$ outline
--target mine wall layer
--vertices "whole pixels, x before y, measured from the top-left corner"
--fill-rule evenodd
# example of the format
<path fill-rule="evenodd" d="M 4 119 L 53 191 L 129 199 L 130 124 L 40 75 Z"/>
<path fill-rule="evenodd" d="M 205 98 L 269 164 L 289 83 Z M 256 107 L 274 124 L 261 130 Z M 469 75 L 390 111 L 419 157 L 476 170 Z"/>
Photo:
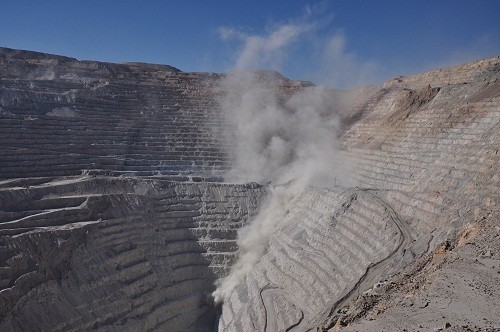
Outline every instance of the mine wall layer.
<path fill-rule="evenodd" d="M 353 196 L 345 196 L 349 190 L 325 205 L 331 207 L 344 203 L 330 212 L 317 205 L 325 196 L 315 197 L 303 205 L 298 201 L 295 212 L 300 223 L 290 217 L 270 242 L 268 251 L 244 284 L 240 284 L 229 300 L 225 301 L 218 330 L 267 331 L 299 331 L 332 328 L 341 308 L 357 295 L 369 290 L 418 258 L 447 242 L 453 242 L 467 225 L 498 218 L 500 148 L 500 56 L 455 68 L 435 71 L 412 77 L 395 79 L 357 103 L 362 114 L 343 135 L 341 142 L 343 148 L 339 159 L 351 172 L 355 185 Z M 345 203 L 355 197 L 356 204 L 345 210 Z M 332 220 L 338 220 L 341 228 L 331 227 Z M 377 217 L 386 222 L 377 226 Z M 377 227 L 381 227 L 385 231 L 377 233 Z M 326 261 L 331 254 L 332 262 Z M 343 246 L 339 248 L 328 243 Z"/>
<path fill-rule="evenodd" d="M 0 48 L 0 315 L 0 330 L 97 330 L 248 331 L 300 331 L 332 327 L 343 306 L 445 242 L 452 242 L 466 225 L 499 218 L 500 57 L 388 81 L 383 87 L 370 87 L 350 92 L 331 91 L 352 101 L 339 110 L 342 123 L 340 162 L 349 172 L 352 188 L 308 189 L 298 196 L 272 237 L 265 254 L 245 282 L 239 284 L 229 300 L 214 308 L 207 297 L 213 290 L 216 279 L 227 274 L 237 252 L 236 231 L 256 214 L 268 188 L 255 184 L 221 184 L 229 166 L 227 125 L 219 110 L 221 74 L 185 73 L 171 66 L 135 63 L 109 64 L 38 53 Z M 278 79 L 281 91 L 287 96 L 309 85 L 268 74 L 265 79 Z"/>
<path fill-rule="evenodd" d="M 219 101 L 223 91 L 220 82 L 224 75 L 204 73 L 186 73 L 172 67 L 146 64 L 117 64 L 85 61 L 31 52 L 24 53 L 0 47 L 0 145 L 3 151 L 0 163 L 0 178 L 12 178 L 77 175 L 83 170 L 91 170 L 135 174 L 140 176 L 155 175 L 167 176 L 174 180 L 190 180 L 193 175 L 201 180 L 220 181 L 228 166 L 226 123 L 219 110 Z M 297 81 L 291 81 L 279 75 L 260 75 L 265 79 L 278 79 L 283 95 L 289 95 L 307 85 Z"/>
<path fill-rule="evenodd" d="M 370 194 L 355 190 L 344 190 L 338 194 L 324 189 L 311 188 L 295 199 L 283 222 L 270 242 L 269 249 L 245 282 L 238 286 L 229 300 L 224 303 L 222 314 L 219 324 L 219 330 L 230 331 L 280 331 L 285 330 L 302 331 L 322 322 L 328 315 L 328 310 L 336 305 L 337 300 L 350 295 L 351 290 L 356 287 L 360 279 L 376 277 L 376 281 L 387 275 L 389 269 L 367 271 L 367 267 L 380 265 L 389 256 L 392 264 L 397 264 L 405 258 L 402 252 L 405 234 L 399 229 L 397 217 L 375 198 Z"/>
<path fill-rule="evenodd" d="M 4 188 L 0 191 L 1 221 L 0 254 L 2 264 L 0 268 L 0 311 L 2 315 L 1 330 L 51 330 L 94 329 L 104 325 L 125 326 L 130 330 L 164 329 L 171 326 L 178 330 L 214 325 L 214 315 L 205 297 L 214 290 L 213 281 L 225 274 L 235 256 L 237 229 L 256 213 L 260 201 L 265 193 L 265 188 L 256 184 L 240 185 L 182 183 L 158 180 L 99 177 L 77 177 L 45 183 L 27 188 Z"/>

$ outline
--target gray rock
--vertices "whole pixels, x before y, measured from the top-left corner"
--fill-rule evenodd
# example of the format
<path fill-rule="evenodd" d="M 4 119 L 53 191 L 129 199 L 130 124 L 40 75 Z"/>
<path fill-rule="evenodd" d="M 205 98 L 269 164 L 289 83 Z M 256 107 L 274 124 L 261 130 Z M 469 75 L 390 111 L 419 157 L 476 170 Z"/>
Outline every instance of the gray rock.
<path fill-rule="evenodd" d="M 488 248 L 498 247 L 498 233 L 490 225 L 498 219 L 500 88 L 500 56 L 390 81 L 383 86 L 347 91 L 331 91 L 339 100 L 341 161 L 356 183 L 352 188 L 321 189 L 308 187 L 294 203 L 272 237 L 261 260 L 225 303 L 215 308 L 209 299 L 216 279 L 226 276 L 238 252 L 237 233 L 258 211 L 268 189 L 258 184 L 223 184 L 223 177 L 230 166 L 228 128 L 217 102 L 224 93 L 221 74 L 183 72 L 172 66 L 135 63 L 119 64 L 85 61 L 54 55 L 0 48 L 0 331 L 77 330 L 261 331 L 327 329 L 349 323 L 344 329 L 399 331 L 401 326 L 427 326 L 429 321 L 441 326 L 472 323 L 486 329 L 498 323 L 498 273 L 480 262 L 496 258 Z M 417 306 L 398 305 L 381 310 L 376 301 L 390 301 L 392 282 L 378 288 L 369 306 L 352 307 L 380 281 L 396 275 L 403 269 L 428 272 L 425 277 L 407 272 L 405 282 L 417 286 L 393 297 L 417 296 L 402 303 L 428 303 Z M 275 72 L 260 71 L 255 74 L 275 85 L 284 98 L 309 87 L 312 83 L 289 80 Z M 485 258 L 460 256 L 470 242 L 485 252 Z M 362 321 L 368 312 L 370 320 Z"/>

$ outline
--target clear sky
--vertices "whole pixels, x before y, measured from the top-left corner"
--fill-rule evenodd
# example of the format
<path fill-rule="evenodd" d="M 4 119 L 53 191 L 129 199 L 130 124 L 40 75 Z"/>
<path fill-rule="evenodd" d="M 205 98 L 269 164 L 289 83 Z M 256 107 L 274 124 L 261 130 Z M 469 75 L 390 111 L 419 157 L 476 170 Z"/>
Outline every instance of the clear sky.
<path fill-rule="evenodd" d="M 0 46 L 39 51 L 75 57 L 81 59 L 115 62 L 135 61 L 168 64 L 185 71 L 209 71 L 222 72 L 234 69 L 258 68 L 278 70 L 287 77 L 295 79 L 308 79 L 320 83 L 342 87 L 383 81 L 392 77 L 465 62 L 500 54 L 500 0 L 408 0 L 375 1 L 347 0 L 315 1 L 269 0 L 222 1 L 218 0 L 148 1 L 107 0 L 65 1 L 48 0 L 44 1 L 0 0 Z"/>

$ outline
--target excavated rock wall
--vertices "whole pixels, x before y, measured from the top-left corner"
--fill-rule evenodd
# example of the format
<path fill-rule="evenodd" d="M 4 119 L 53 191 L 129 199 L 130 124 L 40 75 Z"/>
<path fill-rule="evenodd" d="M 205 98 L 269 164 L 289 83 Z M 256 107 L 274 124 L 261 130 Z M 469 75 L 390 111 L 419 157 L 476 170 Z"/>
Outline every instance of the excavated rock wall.
<path fill-rule="evenodd" d="M 384 191 L 381 195 L 386 198 L 399 214 L 404 216 L 415 230 L 416 237 L 427 236 L 433 249 L 446 238 L 452 239 L 465 223 L 476 221 L 493 212 L 498 203 L 500 160 L 499 148 L 500 136 L 499 126 L 500 116 L 500 56 L 455 68 L 436 71 L 402 79 L 401 83 L 392 83 L 385 89 L 376 106 L 371 110 L 347 132 L 343 143 L 348 155 L 355 157 L 355 176 L 360 186 Z M 412 89 L 407 86 L 414 82 L 419 82 Z"/>
<path fill-rule="evenodd" d="M 0 74 L 1 78 L 0 113 L 0 144 L 3 148 L 3 157 L 0 161 L 0 178 L 14 178 L 40 176 L 63 176 L 80 174 L 84 170 L 97 170 L 132 173 L 139 175 L 150 175 L 159 174 L 182 180 L 194 174 L 199 177 L 219 177 L 227 165 L 227 158 L 223 150 L 220 134 L 221 121 L 216 110 L 216 94 L 212 88 L 219 75 L 209 74 L 183 73 L 173 67 L 142 64 L 110 64 L 55 57 L 36 53 L 29 53 L 20 58 L 8 49 L 0 49 Z"/>
<path fill-rule="evenodd" d="M 486 220 L 494 221 L 498 216 L 500 156 L 500 56 L 455 68 L 435 71 L 412 77 L 397 79 L 357 100 L 349 111 L 359 116 L 341 138 L 343 156 L 357 185 L 352 190 L 361 190 L 365 195 L 347 209 L 340 209 L 350 200 L 341 195 L 335 199 L 320 195 L 311 201 L 305 198 L 296 203 L 297 210 L 291 212 L 284 225 L 270 241 L 269 249 L 255 270 L 224 304 L 219 328 L 223 330 L 268 331 L 303 331 L 313 327 L 332 328 L 340 309 L 357 295 L 369 290 L 421 256 L 446 242 L 453 242 L 466 225 Z M 333 209 L 330 213 L 315 203 L 330 199 L 325 205 Z M 339 264 L 345 257 L 354 254 L 356 259 Z M 328 243 L 330 239 L 337 245 L 346 245 L 340 249 Z M 326 227 L 333 220 L 337 221 L 336 227 Z M 358 231 L 354 234 L 345 233 L 344 229 Z M 325 261 L 325 256 L 332 258 L 332 262 Z M 392 223 L 387 211 L 392 211 Z M 384 221 L 378 227 L 377 220 Z"/>
<path fill-rule="evenodd" d="M 225 274 L 234 257 L 236 232 L 246 220 L 254 215 L 265 192 L 263 187 L 255 184 L 241 185 L 177 183 L 168 181 L 124 178 L 94 177 L 89 176 L 42 183 L 29 188 L 5 187 L 0 189 L 1 223 L 1 240 L 0 296 L 1 330 L 87 330 L 101 327 L 132 330 L 170 329 L 175 330 L 206 330 L 215 324 L 215 311 L 205 299 L 214 288 L 213 284 L 217 278 Z"/>
<path fill-rule="evenodd" d="M 270 242 L 267 252 L 246 280 L 237 287 L 229 300 L 224 303 L 218 330 L 227 331 L 302 331 L 322 322 L 328 315 L 328 310 L 333 307 L 338 300 L 348 296 L 359 280 L 366 276 L 366 268 L 372 264 L 380 264 L 389 256 L 399 260 L 403 258 L 399 251 L 404 237 L 395 214 L 379 201 L 369 194 L 351 190 L 335 193 L 325 189 L 309 188 L 292 202 L 292 206 Z M 376 276 L 380 276 L 388 271 L 384 271 Z"/>
<path fill-rule="evenodd" d="M 339 103 L 341 156 L 357 185 L 351 188 L 307 188 L 295 201 L 271 238 L 265 254 L 250 275 L 220 307 L 214 307 L 207 298 L 216 279 L 227 274 L 237 252 L 236 231 L 256 214 L 267 188 L 256 184 L 220 184 L 229 165 L 226 131 L 231 130 L 219 112 L 218 100 L 224 93 L 220 74 L 184 73 L 173 67 L 138 63 L 110 64 L 0 48 L 0 301 L 0 330 L 189 330 L 296 331 L 331 327 L 348 302 L 379 284 L 444 242 L 453 241 L 464 226 L 498 217 L 499 182 L 500 56 L 460 66 L 392 80 L 381 87 L 370 87 L 353 91 L 330 91 L 344 102 Z M 305 82 L 291 81 L 273 72 L 258 72 L 262 80 L 277 82 L 283 99 L 309 85 Z"/>

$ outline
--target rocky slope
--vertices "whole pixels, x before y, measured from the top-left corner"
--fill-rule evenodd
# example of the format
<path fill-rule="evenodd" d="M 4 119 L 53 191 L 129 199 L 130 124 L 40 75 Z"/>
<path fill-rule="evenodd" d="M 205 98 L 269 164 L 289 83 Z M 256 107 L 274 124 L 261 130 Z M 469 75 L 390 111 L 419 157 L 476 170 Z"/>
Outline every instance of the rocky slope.
<path fill-rule="evenodd" d="M 229 166 L 227 125 L 217 103 L 224 92 L 220 74 L 185 73 L 173 67 L 138 63 L 120 64 L 100 63 L 0 47 L 0 330 L 109 330 L 292 331 L 323 330 L 372 331 L 431 330 L 435 328 L 490 330 L 499 329 L 499 236 L 500 57 L 389 81 L 383 86 L 348 91 L 330 91 L 340 100 L 337 111 L 342 121 L 341 159 L 355 181 L 353 187 L 309 188 L 296 198 L 268 244 L 266 252 L 251 274 L 222 305 L 214 307 L 208 298 L 216 279 L 227 274 L 237 252 L 236 231 L 256 214 L 266 194 L 266 186 L 254 184 L 224 184 L 222 177 Z M 308 87 L 311 83 L 289 80 L 276 73 L 260 72 L 260 79 L 274 82 L 284 98 Z"/>
<path fill-rule="evenodd" d="M 0 189 L 2 255 L 0 309 L 2 315 L 1 330 L 84 330 L 113 327 L 117 329 L 140 330 L 162 329 L 185 330 L 205 330 L 214 324 L 214 310 L 206 301 L 214 280 L 225 273 L 234 256 L 236 231 L 246 219 L 254 215 L 263 192 L 263 187 L 256 185 L 240 185 L 177 183 L 169 181 L 99 176 L 83 176 L 43 182 L 29 187 L 4 187 Z"/>

